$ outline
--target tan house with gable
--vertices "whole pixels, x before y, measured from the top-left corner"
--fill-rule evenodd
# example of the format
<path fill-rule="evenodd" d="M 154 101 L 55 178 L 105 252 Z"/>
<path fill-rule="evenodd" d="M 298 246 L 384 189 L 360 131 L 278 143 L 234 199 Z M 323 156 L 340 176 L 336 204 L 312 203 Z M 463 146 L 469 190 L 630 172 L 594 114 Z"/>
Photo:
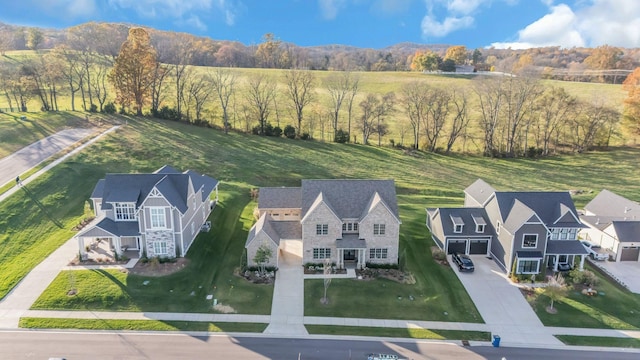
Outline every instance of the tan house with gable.
<path fill-rule="evenodd" d="M 271 248 L 274 255 L 268 265 L 276 267 L 282 252 L 289 252 L 301 257 L 303 263 L 321 263 L 329 258 L 338 268 L 351 267 L 363 267 L 368 263 L 387 263 L 396 264 L 398 260 L 399 228 L 401 223 L 399 219 L 394 180 L 302 180 L 301 187 L 289 188 L 261 188 L 258 201 L 259 219 L 250 231 L 246 243 L 248 266 L 258 265 L 253 260 L 258 249 L 263 245 Z"/>

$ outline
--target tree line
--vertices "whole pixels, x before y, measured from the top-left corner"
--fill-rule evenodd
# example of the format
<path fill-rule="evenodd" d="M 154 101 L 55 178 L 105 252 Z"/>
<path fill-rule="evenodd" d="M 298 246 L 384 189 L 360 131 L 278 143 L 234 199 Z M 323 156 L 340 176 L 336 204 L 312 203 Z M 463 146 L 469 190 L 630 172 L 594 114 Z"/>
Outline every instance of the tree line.
<path fill-rule="evenodd" d="M 398 93 L 390 92 L 385 94 L 361 93 L 359 73 L 345 71 L 335 72 L 320 82 L 315 72 L 308 69 L 291 69 L 284 72 L 284 87 L 264 72 L 252 75 L 244 82 L 230 69 L 218 68 L 199 70 L 192 66 L 194 52 L 188 36 L 158 51 L 150 34 L 143 28 L 131 28 L 118 50 L 107 55 L 100 42 L 91 41 L 82 33 L 70 33 L 68 38 L 73 46 L 61 45 L 41 56 L 0 63 L 0 88 L 10 108 L 25 110 L 28 101 L 35 98 L 45 111 L 59 111 L 58 93 L 70 94 L 72 110 L 133 113 L 215 127 L 221 121 L 221 129 L 312 140 L 319 132 L 321 140 L 399 146 L 432 152 L 481 151 L 484 155 L 497 157 L 544 156 L 560 151 L 583 152 L 595 146 L 607 145 L 616 131 L 620 113 L 596 101 L 589 103 L 579 101 L 561 88 L 543 86 L 540 81 L 528 76 L 477 77 L 470 88 L 435 88 L 426 81 L 407 83 Z M 388 138 L 392 125 L 398 137 L 392 140 Z M 450 52 L 450 58 L 462 57 L 458 50 Z"/>

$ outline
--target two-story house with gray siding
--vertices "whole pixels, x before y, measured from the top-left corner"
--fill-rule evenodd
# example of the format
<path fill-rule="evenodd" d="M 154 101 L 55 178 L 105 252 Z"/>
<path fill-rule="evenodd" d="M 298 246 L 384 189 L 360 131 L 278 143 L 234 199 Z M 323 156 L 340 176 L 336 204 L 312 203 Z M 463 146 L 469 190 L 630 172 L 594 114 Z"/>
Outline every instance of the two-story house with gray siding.
<path fill-rule="evenodd" d="M 109 241 L 112 249 L 119 255 L 125 250 L 136 250 L 139 256 L 145 255 L 149 257 L 184 257 L 218 200 L 218 182 L 214 179 L 191 170 L 182 172 L 166 165 L 151 174 L 108 174 L 97 183 L 91 196 L 94 211 L 97 218 L 94 225 L 78 233 L 77 237 L 81 255 L 85 254 L 86 242 L 98 239 Z"/>
<path fill-rule="evenodd" d="M 245 246 L 247 250 L 247 258 L 249 266 L 256 265 L 253 259 L 258 248 L 262 246 L 270 246 L 274 255 L 268 265 L 277 266 L 278 257 L 283 250 L 300 256 L 303 263 L 321 263 L 328 259 L 340 268 L 349 267 L 364 267 L 366 263 L 387 263 L 396 264 L 398 260 L 399 228 L 401 223 L 398 212 L 394 180 L 302 180 L 301 187 L 283 188 L 260 188 L 258 201 L 259 219 L 250 231 Z"/>
<path fill-rule="evenodd" d="M 560 264 L 574 264 L 577 260 L 582 270 L 587 251 L 578 240 L 578 231 L 583 228 L 569 192 L 498 192 L 480 178 L 465 190 L 464 209 L 427 209 L 427 224 L 437 245 L 449 252 L 453 250 L 469 254 L 478 253 L 484 254 L 483 250 L 488 249 L 488 253 L 507 273 L 526 274 L 538 274 L 544 266 L 557 271 Z M 473 240 L 486 242 L 486 248 L 480 245 L 472 246 Z M 466 227 L 470 227 L 472 234 L 457 234 Z"/>

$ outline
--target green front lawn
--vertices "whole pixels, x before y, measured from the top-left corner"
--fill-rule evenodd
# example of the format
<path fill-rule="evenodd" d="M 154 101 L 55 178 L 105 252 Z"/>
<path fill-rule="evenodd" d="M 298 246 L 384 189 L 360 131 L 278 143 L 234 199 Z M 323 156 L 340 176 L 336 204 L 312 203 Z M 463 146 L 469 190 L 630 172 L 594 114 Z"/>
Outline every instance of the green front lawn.
<path fill-rule="evenodd" d="M 345 335 L 405 338 L 423 339 L 444 340 L 458 340 L 481 341 L 491 341 L 491 335 L 489 332 L 475 331 L 448 330 L 419 329 L 413 328 L 390 328 L 368 327 L 346 326 L 314 325 L 304 325 L 310 334 Z"/>
<path fill-rule="evenodd" d="M 545 326 L 564 327 L 600 328 L 636 330 L 640 329 L 640 294 L 634 294 L 613 284 L 601 276 L 598 272 L 594 271 L 600 278 L 600 283 L 594 288 L 605 295 L 591 296 L 586 296 L 576 289 L 570 291 L 567 297 L 554 303 L 557 313 L 551 314 L 545 310 L 550 303 L 549 298 L 541 294 L 535 296 L 529 300 L 538 316 Z M 587 264 L 585 268 L 593 271 L 592 267 Z"/>
<path fill-rule="evenodd" d="M 24 328 L 47 329 L 75 329 L 98 330 L 126 330 L 149 331 L 192 331 L 215 332 L 243 332 L 262 333 L 268 324 L 254 323 L 223 323 L 176 321 L 138 320 L 126 320 L 112 319 L 114 320 L 78 319 L 42 318 L 20 318 L 19 327 Z"/>
<path fill-rule="evenodd" d="M 632 348 L 640 348 L 640 339 L 632 338 L 605 337 L 585 336 L 560 335 L 555 336 L 566 345 L 588 346 L 601 347 Z"/>
<path fill-rule="evenodd" d="M 225 184 L 220 185 L 220 200 L 211 217 L 212 227 L 211 232 L 200 234 L 188 252 L 189 265 L 178 272 L 164 277 L 144 277 L 111 270 L 63 271 L 33 305 L 33 309 L 58 309 L 165 312 L 212 312 L 212 300 L 206 300 L 207 294 L 212 294 L 220 304 L 231 306 L 237 313 L 252 314 L 270 314 L 273 285 L 254 285 L 239 277 L 233 275 L 234 269 L 239 266 L 248 224 L 252 217 L 253 203 L 249 204 L 249 189 L 241 184 Z M 73 296 L 66 295 L 72 287 L 77 290 L 77 294 Z"/>

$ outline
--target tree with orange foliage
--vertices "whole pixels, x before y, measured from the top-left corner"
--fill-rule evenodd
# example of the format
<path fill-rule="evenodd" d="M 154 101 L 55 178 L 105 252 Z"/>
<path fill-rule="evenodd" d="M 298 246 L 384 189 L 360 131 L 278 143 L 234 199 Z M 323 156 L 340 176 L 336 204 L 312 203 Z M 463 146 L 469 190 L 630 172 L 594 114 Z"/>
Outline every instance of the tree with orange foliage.
<path fill-rule="evenodd" d="M 128 38 L 122 45 L 113 67 L 109 75 L 109 79 L 116 90 L 116 98 L 118 103 L 123 107 L 129 107 L 134 103 L 138 117 L 142 115 L 142 109 L 149 97 L 157 63 L 157 57 L 156 52 L 151 44 L 149 34 L 142 28 L 130 28 Z"/>
<path fill-rule="evenodd" d="M 628 92 L 627 98 L 624 101 L 624 124 L 632 133 L 640 135 L 640 67 L 638 67 L 630 74 L 627 77 L 623 83 L 623 89 Z"/>
<path fill-rule="evenodd" d="M 431 50 L 420 51 L 418 50 L 414 55 L 410 66 L 411 70 L 418 71 L 433 71 L 437 70 L 440 62 L 440 57 Z"/>
<path fill-rule="evenodd" d="M 444 60 L 450 59 L 454 61 L 456 65 L 464 65 L 468 57 L 468 52 L 466 47 L 462 45 L 452 46 L 448 48 L 445 55 Z"/>

